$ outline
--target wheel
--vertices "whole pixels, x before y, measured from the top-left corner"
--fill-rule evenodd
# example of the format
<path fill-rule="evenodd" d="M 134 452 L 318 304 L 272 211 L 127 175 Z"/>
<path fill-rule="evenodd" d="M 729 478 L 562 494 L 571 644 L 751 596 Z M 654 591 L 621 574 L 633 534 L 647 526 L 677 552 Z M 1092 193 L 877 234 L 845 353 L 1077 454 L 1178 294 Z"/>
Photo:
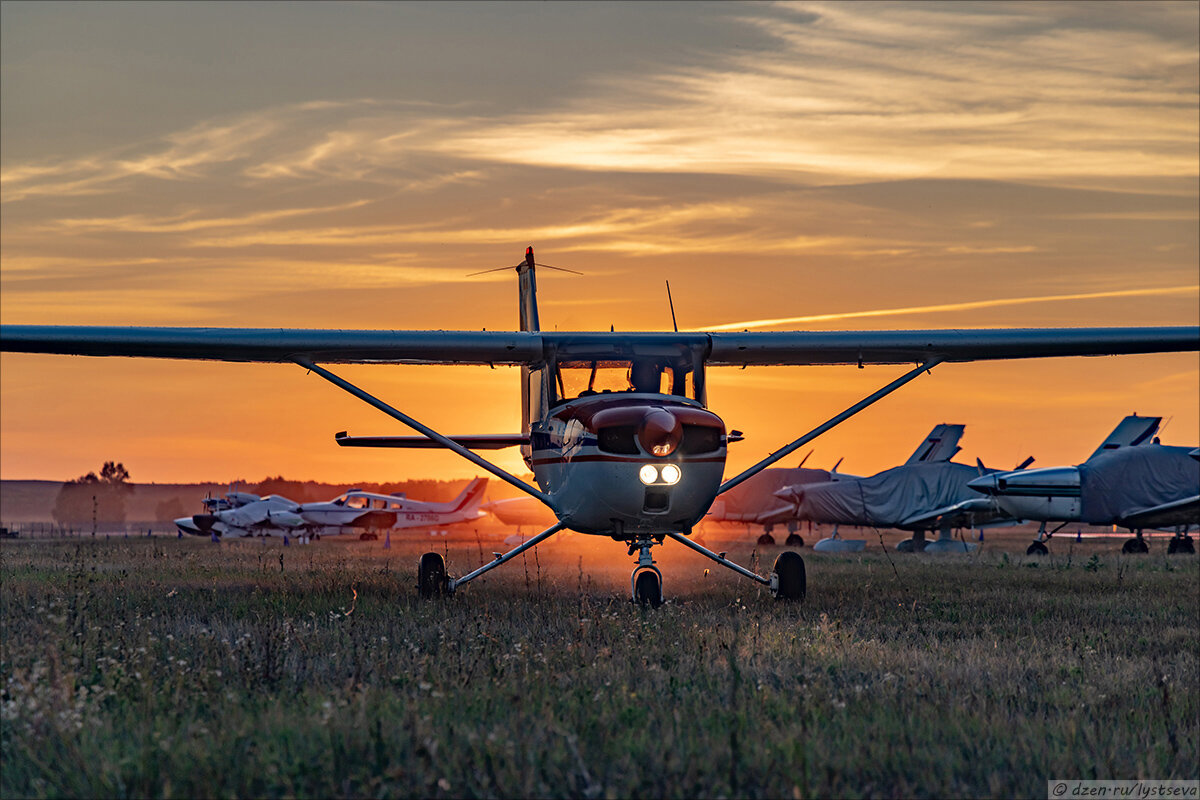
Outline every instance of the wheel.
<path fill-rule="evenodd" d="M 1143 538 L 1135 537 L 1125 541 L 1122 547 L 1122 552 L 1126 554 L 1143 554 L 1148 553 L 1148 547 Z"/>
<path fill-rule="evenodd" d="M 804 562 L 800 555 L 792 551 L 785 551 L 778 556 L 773 567 L 773 574 L 775 586 L 774 594 L 777 600 L 803 600 L 806 594 L 806 572 Z"/>
<path fill-rule="evenodd" d="M 643 606 L 659 607 L 662 603 L 661 579 L 658 573 L 652 569 L 644 569 L 635 576 L 634 583 L 634 601 Z"/>
<path fill-rule="evenodd" d="M 791 547 L 804 547 L 804 540 L 797 532 L 790 532 L 785 541 L 785 545 Z"/>
<path fill-rule="evenodd" d="M 776 543 L 774 538 L 769 532 L 764 532 L 757 540 L 757 545 L 770 546 L 774 546 Z"/>
<path fill-rule="evenodd" d="M 1026 555 L 1049 555 L 1048 547 L 1043 542 L 1035 541 L 1029 545 L 1026 551 Z"/>
<path fill-rule="evenodd" d="M 447 574 L 444 559 L 440 554 L 430 552 L 421 556 L 418 567 L 418 592 L 421 597 L 426 598 L 445 595 L 447 587 Z"/>
<path fill-rule="evenodd" d="M 1168 545 L 1167 554 L 1194 554 L 1195 550 L 1193 540 L 1189 537 L 1176 537 L 1171 539 Z"/>

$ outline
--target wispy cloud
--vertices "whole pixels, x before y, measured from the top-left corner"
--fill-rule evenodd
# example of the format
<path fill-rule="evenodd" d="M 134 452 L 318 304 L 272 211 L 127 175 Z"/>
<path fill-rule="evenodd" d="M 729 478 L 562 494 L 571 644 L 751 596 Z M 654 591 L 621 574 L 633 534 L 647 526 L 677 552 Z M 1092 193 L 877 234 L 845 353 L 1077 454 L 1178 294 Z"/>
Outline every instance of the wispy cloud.
<path fill-rule="evenodd" d="M 751 320 L 705 327 L 698 329 L 705 331 L 732 331 L 756 328 L 853 319 L 974 310 L 1027 304 L 1113 298 L 1195 294 L 1200 292 L 1200 285 L 1120 290 L 1035 297 L 1001 298 L 945 304 L 906 307 L 779 318 Z"/>

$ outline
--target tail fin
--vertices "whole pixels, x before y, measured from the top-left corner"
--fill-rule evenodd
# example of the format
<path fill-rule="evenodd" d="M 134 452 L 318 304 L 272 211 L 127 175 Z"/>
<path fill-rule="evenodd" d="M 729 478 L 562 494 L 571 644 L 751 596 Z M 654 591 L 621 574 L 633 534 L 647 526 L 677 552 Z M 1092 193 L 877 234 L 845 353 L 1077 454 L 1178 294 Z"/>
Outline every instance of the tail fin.
<path fill-rule="evenodd" d="M 909 465 L 919 463 L 935 463 L 948 461 L 959 451 L 958 442 L 963 434 L 965 426 L 961 424 L 938 424 L 905 463 Z"/>
<path fill-rule="evenodd" d="M 1150 440 L 1158 430 L 1162 417 L 1141 417 L 1134 414 L 1123 419 L 1101 444 L 1099 448 L 1088 457 L 1089 461 L 1102 453 L 1124 447 L 1130 447 L 1140 445 Z"/>
<path fill-rule="evenodd" d="M 466 486 L 460 494 L 451 504 L 451 512 L 468 511 L 481 505 L 486 488 L 488 479 L 476 477 Z"/>
<path fill-rule="evenodd" d="M 516 267 L 519 277 L 519 322 L 521 331 L 540 331 L 540 322 L 538 313 L 534 255 L 532 245 L 526 249 L 525 260 Z"/>

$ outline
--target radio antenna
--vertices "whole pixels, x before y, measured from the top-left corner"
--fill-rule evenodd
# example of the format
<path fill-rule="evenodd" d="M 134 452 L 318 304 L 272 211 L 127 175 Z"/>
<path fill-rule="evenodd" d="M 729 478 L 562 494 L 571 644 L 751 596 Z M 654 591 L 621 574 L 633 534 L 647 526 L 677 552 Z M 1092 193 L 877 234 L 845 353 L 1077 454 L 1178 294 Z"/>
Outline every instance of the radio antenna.
<path fill-rule="evenodd" d="M 669 284 L 669 280 L 666 281 L 666 286 L 674 331 L 678 333 L 678 326 L 676 320 L 675 312 Z"/>

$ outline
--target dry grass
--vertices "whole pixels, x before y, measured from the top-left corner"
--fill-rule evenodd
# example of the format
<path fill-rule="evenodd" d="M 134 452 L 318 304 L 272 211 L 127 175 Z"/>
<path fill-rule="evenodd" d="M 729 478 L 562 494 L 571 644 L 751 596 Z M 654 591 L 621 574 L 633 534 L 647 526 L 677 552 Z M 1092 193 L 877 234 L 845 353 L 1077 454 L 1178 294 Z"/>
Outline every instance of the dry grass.
<path fill-rule="evenodd" d="M 3 699 L 0 795 L 18 796 L 725 796 L 732 797 L 1041 795 L 1047 778 L 1196 778 L 1200 741 L 1200 572 L 1197 557 L 1118 557 L 1109 543 L 1093 543 L 1041 562 L 993 549 L 973 557 L 806 555 L 811 593 L 804 605 L 782 605 L 749 582 L 723 571 L 705 574 L 706 562 L 670 543 L 657 550 L 671 602 L 652 612 L 627 602 L 631 561 L 618 543 L 574 536 L 495 571 L 448 601 L 418 602 L 412 586 L 419 543 L 383 547 L 337 542 L 284 549 L 278 542 L 223 545 L 166 538 L 0 543 Z M 454 572 L 461 575 L 497 548 L 464 540 L 444 546 Z M 749 548 L 730 546 L 731 556 L 750 562 Z"/>

